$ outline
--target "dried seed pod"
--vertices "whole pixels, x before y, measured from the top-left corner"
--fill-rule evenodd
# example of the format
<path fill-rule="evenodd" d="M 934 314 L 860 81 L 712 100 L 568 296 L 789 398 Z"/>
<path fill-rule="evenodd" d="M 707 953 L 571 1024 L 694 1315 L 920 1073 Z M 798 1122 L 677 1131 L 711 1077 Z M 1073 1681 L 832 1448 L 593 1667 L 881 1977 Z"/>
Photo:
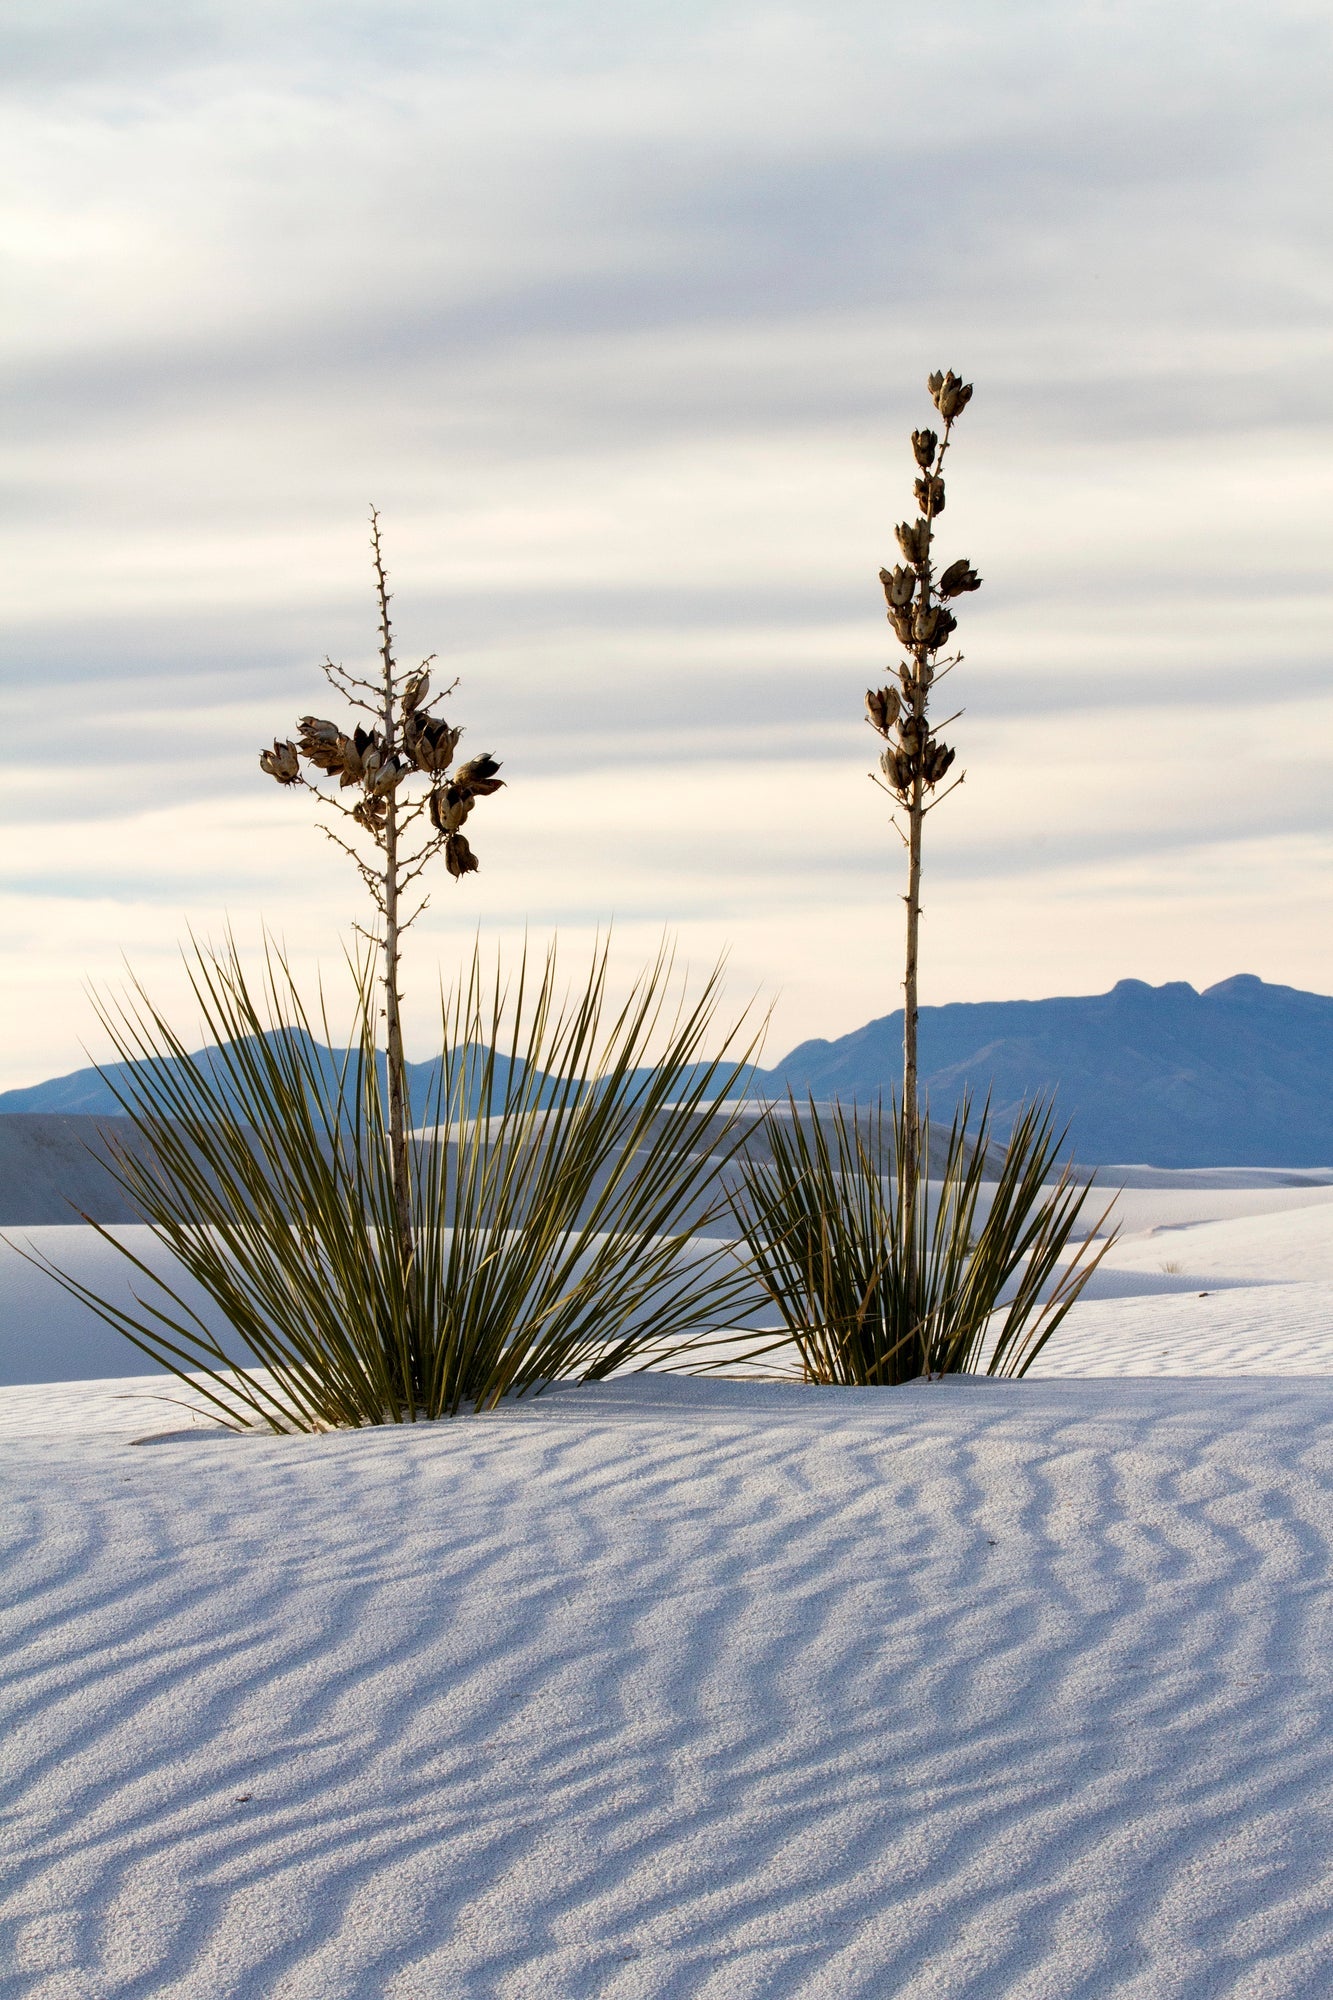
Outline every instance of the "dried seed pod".
<path fill-rule="evenodd" d="M 376 797 L 387 797 L 395 788 L 411 767 L 405 762 L 394 757 L 381 760 L 375 770 L 367 775 L 366 788 L 368 793 Z"/>
<path fill-rule="evenodd" d="M 378 766 L 380 755 L 379 739 L 374 733 L 357 726 L 351 737 L 343 736 L 338 739 L 339 765 L 342 789 L 361 781 Z"/>
<path fill-rule="evenodd" d="M 956 751 L 941 742 L 933 740 L 927 744 L 924 759 L 924 772 L 927 782 L 932 786 L 938 784 L 947 772 L 955 760 Z"/>
<path fill-rule="evenodd" d="M 939 608 L 931 605 L 918 604 L 913 615 L 911 623 L 911 638 L 917 644 L 928 648 L 934 646 L 940 614 Z"/>
<path fill-rule="evenodd" d="M 908 714 L 900 719 L 899 726 L 899 742 L 901 751 L 909 757 L 915 757 L 924 738 L 925 726 L 915 715 Z"/>
<path fill-rule="evenodd" d="M 297 746 L 293 742 L 275 739 L 271 750 L 265 749 L 259 753 L 260 768 L 282 785 L 288 785 L 299 782 L 300 775 Z"/>
<path fill-rule="evenodd" d="M 945 489 L 943 480 L 938 477 L 916 479 L 914 489 L 915 497 L 922 514 L 937 516 L 945 510 Z"/>
<path fill-rule="evenodd" d="M 342 745 L 347 741 L 336 725 L 320 718 L 305 716 L 299 720 L 299 754 L 319 769 L 332 773 L 340 772 L 343 767 Z"/>
<path fill-rule="evenodd" d="M 890 609 L 888 615 L 896 636 L 904 646 L 910 646 L 913 642 L 913 615 L 910 607 L 895 608 Z"/>
<path fill-rule="evenodd" d="M 889 685 L 876 690 L 868 690 L 866 696 L 866 706 L 868 718 L 872 726 L 882 735 L 887 737 L 900 712 L 900 697 L 897 689 Z"/>
<path fill-rule="evenodd" d="M 964 593 L 976 591 L 980 586 L 982 580 L 965 558 L 959 558 L 948 565 L 940 576 L 937 587 L 941 597 L 951 598 Z"/>
<path fill-rule="evenodd" d="M 489 753 L 482 753 L 459 768 L 455 774 L 453 783 L 460 793 L 465 792 L 479 796 L 489 796 L 503 788 L 504 782 L 495 775 L 501 766 Z"/>
<path fill-rule="evenodd" d="M 443 719 L 426 717 L 421 719 L 411 736 L 408 747 L 418 767 L 427 772 L 443 772 L 448 770 L 462 733 L 461 729 L 448 725 Z"/>
<path fill-rule="evenodd" d="M 946 422 L 951 422 L 969 402 L 973 393 L 972 386 L 963 382 L 952 370 L 930 374 L 927 384 L 929 393 Z"/>
<path fill-rule="evenodd" d="M 934 459 L 939 443 L 938 436 L 932 429 L 913 431 L 911 440 L 913 452 L 918 466 L 924 470 L 930 466 Z"/>
<path fill-rule="evenodd" d="M 917 579 L 913 570 L 900 564 L 891 571 L 883 569 L 879 572 L 880 580 L 885 592 L 886 599 L 891 606 L 900 608 L 910 603 L 916 588 Z"/>
<path fill-rule="evenodd" d="M 939 399 L 938 406 L 942 415 L 950 424 L 971 399 L 973 392 L 972 385 L 963 383 L 951 375 L 946 380 Z"/>
<path fill-rule="evenodd" d="M 387 822 L 387 803 L 383 798 L 363 797 L 352 811 L 352 817 L 368 831 L 377 835 L 381 832 Z"/>
<path fill-rule="evenodd" d="M 465 837 L 458 833 L 450 833 L 446 838 L 444 850 L 446 865 L 450 874 L 456 878 L 477 870 L 479 864 Z"/>
<path fill-rule="evenodd" d="M 890 785 L 900 794 L 904 794 L 910 789 L 911 781 L 910 760 L 906 760 L 891 746 L 885 750 L 880 759 L 880 768 Z"/>
<path fill-rule="evenodd" d="M 432 824 L 438 832 L 449 834 L 456 833 L 471 812 L 475 802 L 474 795 L 469 792 L 461 792 L 452 784 L 431 792 L 429 800 L 429 814 Z"/>
<path fill-rule="evenodd" d="M 409 682 L 403 694 L 402 705 L 404 715 L 409 716 L 420 707 L 426 698 L 428 692 L 430 679 L 429 670 L 423 667 Z"/>
<path fill-rule="evenodd" d="M 898 523 L 895 533 L 901 552 L 909 563 L 922 564 L 928 559 L 930 547 L 930 522 L 924 518 L 911 523 Z"/>

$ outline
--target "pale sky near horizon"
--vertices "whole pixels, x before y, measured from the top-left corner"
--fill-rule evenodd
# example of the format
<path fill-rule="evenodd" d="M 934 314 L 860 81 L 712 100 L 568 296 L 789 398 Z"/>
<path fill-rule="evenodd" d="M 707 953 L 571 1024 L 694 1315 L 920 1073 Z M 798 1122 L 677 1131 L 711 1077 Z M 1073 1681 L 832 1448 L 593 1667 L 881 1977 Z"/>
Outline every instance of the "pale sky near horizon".
<path fill-rule="evenodd" d="M 840 1034 L 899 1004 L 901 867 L 860 706 L 892 655 L 876 573 L 911 502 L 907 430 L 930 419 L 924 374 L 953 365 L 977 384 L 954 453 L 941 549 L 973 559 L 985 587 L 962 604 L 955 741 L 968 781 L 928 827 L 924 1002 L 1100 991 L 1122 976 L 1207 984 L 1238 971 L 1333 992 L 1333 745 L 1330 19 L 1324 4 L 860 4 L 332 4 L 11 2 L 0 19 L 0 214 L 6 263 L 3 667 L 11 744 L 4 784 L 1 1089 L 74 1068 L 100 1049 L 85 991 L 130 966 L 170 1003 L 185 930 L 281 933 L 304 969 L 335 963 L 359 901 L 350 873 L 255 763 L 258 745 L 329 705 L 317 661 L 369 662 L 374 642 L 365 512 L 381 508 L 403 654 L 435 653 L 463 682 L 450 711 L 511 782 L 473 821 L 483 871 L 459 888 L 441 873 L 408 982 L 421 997 L 473 936 L 560 935 L 577 952 L 612 918 L 628 964 L 670 927 L 694 964 L 730 949 L 733 993 L 777 996 L 769 1057 L 809 1034 Z"/>

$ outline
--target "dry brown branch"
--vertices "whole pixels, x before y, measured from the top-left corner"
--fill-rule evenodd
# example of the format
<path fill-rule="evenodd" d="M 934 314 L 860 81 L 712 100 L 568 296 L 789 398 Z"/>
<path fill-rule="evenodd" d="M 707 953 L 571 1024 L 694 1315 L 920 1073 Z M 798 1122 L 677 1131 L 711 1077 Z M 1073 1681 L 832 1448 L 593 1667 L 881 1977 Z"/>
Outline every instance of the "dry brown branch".
<path fill-rule="evenodd" d="M 261 768 L 283 786 L 305 788 L 327 809 L 359 829 L 358 846 L 321 819 L 320 830 L 356 867 L 382 924 L 376 933 L 353 925 L 381 953 L 387 1043 L 388 1121 L 400 1249 L 406 1267 L 412 1256 L 407 1130 L 409 1121 L 401 1017 L 400 953 L 402 937 L 429 904 L 425 896 L 405 919 L 400 908 L 404 892 L 441 852 L 454 879 L 477 870 L 476 855 L 458 830 L 477 800 L 502 789 L 498 763 L 486 753 L 453 766 L 461 730 L 433 712 L 429 684 L 434 654 L 409 671 L 396 662 L 379 515 L 371 508 L 371 548 L 378 617 L 379 674 L 375 680 L 355 674 L 327 656 L 320 666 L 327 683 L 353 708 L 374 719 L 372 728 L 341 725 L 314 715 L 301 718 L 297 740 L 278 740 L 260 755 Z M 459 686 L 456 677 L 433 701 L 447 699 Z M 408 788 L 421 780 L 427 789 L 413 798 Z M 356 801 L 349 806 L 338 794 L 349 791 Z M 418 830 L 424 818 L 431 827 L 423 838 Z"/>

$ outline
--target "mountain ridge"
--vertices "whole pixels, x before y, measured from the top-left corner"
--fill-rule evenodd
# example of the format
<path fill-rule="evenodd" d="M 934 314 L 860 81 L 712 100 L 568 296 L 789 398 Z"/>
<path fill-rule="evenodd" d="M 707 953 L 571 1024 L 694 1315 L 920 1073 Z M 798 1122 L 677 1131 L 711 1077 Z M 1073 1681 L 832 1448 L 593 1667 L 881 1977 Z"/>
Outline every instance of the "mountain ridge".
<path fill-rule="evenodd" d="M 1054 1092 L 1078 1158 L 1088 1163 L 1130 1162 L 1169 1167 L 1217 1165 L 1310 1166 L 1333 1162 L 1333 998 L 1238 973 L 1199 992 L 1182 980 L 1158 986 L 1126 978 L 1102 995 L 952 1004 L 920 1010 L 920 1064 L 923 1088 L 936 1107 L 949 1111 L 964 1091 L 990 1100 L 998 1125 L 1006 1125 L 1025 1098 Z M 816 1097 L 869 1098 L 895 1086 L 901 1065 L 902 1009 L 835 1040 L 800 1043 L 769 1075 L 779 1084 Z"/>
<path fill-rule="evenodd" d="M 921 1083 L 937 1115 L 948 1117 L 964 1092 L 978 1102 L 989 1096 L 997 1127 L 1005 1128 L 1019 1105 L 1033 1096 L 1053 1094 L 1077 1159 L 1087 1164 L 1130 1163 L 1180 1168 L 1229 1165 L 1303 1167 L 1333 1165 L 1333 998 L 1238 973 L 1199 992 L 1184 980 L 1156 986 L 1125 978 L 1104 994 L 990 1002 L 959 1002 L 920 1009 Z M 901 1008 L 841 1037 L 806 1039 L 771 1069 L 755 1070 L 749 1094 L 869 1102 L 896 1089 L 901 1071 Z M 0 1094 L 0 1114 L 32 1112 L 114 1116 L 121 1107 L 95 1067 Z M 438 1067 L 438 1059 L 409 1064 L 409 1082 L 420 1104 Z"/>

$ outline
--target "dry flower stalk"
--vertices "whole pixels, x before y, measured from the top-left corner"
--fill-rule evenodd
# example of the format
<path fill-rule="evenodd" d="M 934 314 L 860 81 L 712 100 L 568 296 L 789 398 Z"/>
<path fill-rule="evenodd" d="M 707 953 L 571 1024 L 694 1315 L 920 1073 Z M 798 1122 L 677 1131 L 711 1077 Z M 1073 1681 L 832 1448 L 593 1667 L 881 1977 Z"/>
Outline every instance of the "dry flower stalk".
<path fill-rule="evenodd" d="M 934 524 L 945 507 L 944 463 L 954 423 L 972 397 L 973 388 L 951 370 L 931 373 L 926 386 L 943 421 L 943 434 L 929 428 L 912 432 L 917 519 L 898 524 L 895 534 L 903 561 L 880 572 L 890 623 L 905 653 L 897 669 L 897 682 L 866 692 L 869 725 L 886 741 L 880 760 L 881 781 L 907 817 L 908 879 L 904 997 L 903 1138 L 900 1169 L 907 1200 L 914 1201 L 920 1166 L 920 1114 L 918 1064 L 918 962 L 922 831 L 925 817 L 948 793 L 932 797 L 955 763 L 955 751 L 937 736 L 928 710 L 935 683 L 961 661 L 961 654 L 940 655 L 958 625 L 949 602 L 980 587 L 981 580 L 966 559 L 956 559 L 937 576 L 934 567 Z"/>
<path fill-rule="evenodd" d="M 356 865 L 380 921 L 377 933 L 355 926 L 381 952 L 385 1001 L 389 1131 L 398 1237 L 405 1268 L 413 1255 L 408 1149 L 406 1073 L 402 1035 L 400 970 L 402 938 L 429 903 L 424 892 L 406 916 L 403 903 L 432 860 L 442 852 L 449 874 L 457 880 L 478 869 L 478 861 L 462 829 L 477 800 L 502 789 L 497 761 L 486 752 L 453 766 L 462 730 L 429 711 L 431 656 L 412 671 L 400 669 L 395 656 L 378 512 L 371 509 L 371 543 L 380 625 L 379 676 L 371 681 L 325 659 L 321 668 L 333 689 L 371 719 L 371 726 L 343 726 L 311 715 L 300 718 L 297 741 L 279 739 L 260 753 L 260 768 L 284 787 L 303 787 L 357 832 L 360 847 L 325 823 L 321 830 Z M 412 781 L 425 777 L 426 792 L 410 795 Z M 433 699 L 446 699 L 458 685 L 455 680 Z M 336 780 L 336 789 L 326 789 L 317 778 Z M 365 840 L 373 844 L 373 858 L 366 855 Z M 339 795 L 351 790 L 353 804 Z"/>

